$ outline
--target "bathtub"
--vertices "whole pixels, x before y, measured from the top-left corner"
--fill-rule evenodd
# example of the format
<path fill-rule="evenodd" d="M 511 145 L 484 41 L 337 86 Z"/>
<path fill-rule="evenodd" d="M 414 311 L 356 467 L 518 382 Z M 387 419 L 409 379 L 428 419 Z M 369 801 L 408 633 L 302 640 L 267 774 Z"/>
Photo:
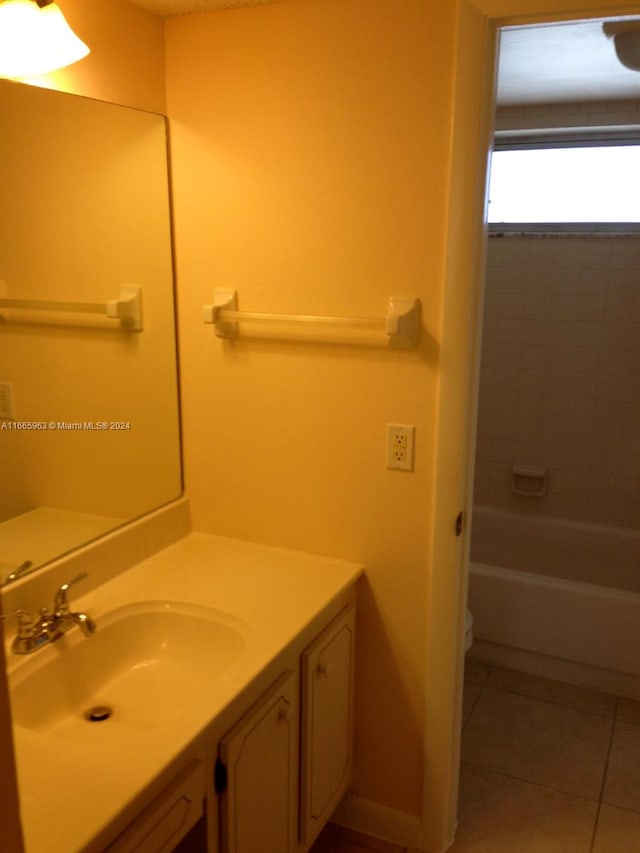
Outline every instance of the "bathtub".
<path fill-rule="evenodd" d="M 473 615 L 475 643 L 471 652 L 492 662 L 640 698 L 640 531 L 523 516 L 477 506 L 474 510 L 469 581 L 469 606 Z"/>

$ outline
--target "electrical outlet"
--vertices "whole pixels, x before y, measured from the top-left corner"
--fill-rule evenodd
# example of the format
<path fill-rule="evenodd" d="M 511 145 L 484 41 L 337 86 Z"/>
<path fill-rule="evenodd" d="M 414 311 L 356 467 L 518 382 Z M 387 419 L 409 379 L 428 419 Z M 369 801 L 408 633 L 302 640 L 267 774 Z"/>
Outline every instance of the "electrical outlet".
<path fill-rule="evenodd" d="M 411 425 L 387 424 L 387 445 L 386 443 L 387 468 L 408 471 L 413 471 L 414 465 L 414 448 L 415 426 Z"/>

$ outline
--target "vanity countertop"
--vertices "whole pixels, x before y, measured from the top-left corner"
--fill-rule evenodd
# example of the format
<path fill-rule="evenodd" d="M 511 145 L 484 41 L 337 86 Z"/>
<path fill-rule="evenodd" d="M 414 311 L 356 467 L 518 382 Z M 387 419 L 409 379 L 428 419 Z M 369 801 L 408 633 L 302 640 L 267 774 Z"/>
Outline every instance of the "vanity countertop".
<path fill-rule="evenodd" d="M 209 681 L 204 677 L 198 695 L 179 694 L 167 697 L 177 708 L 171 725 L 148 726 L 142 721 L 133 738 L 131 724 L 119 740 L 112 732 L 105 743 L 99 726 L 87 725 L 85 733 L 72 741 L 15 725 L 14 729 L 23 829 L 27 853 L 49 853 L 53 850 L 75 853 L 89 847 L 130 802 L 141 795 L 158 776 L 190 746 L 240 693 L 312 622 L 355 583 L 362 571 L 358 564 L 198 533 L 193 533 L 84 595 L 72 595 L 73 609 L 88 612 L 100 628 L 101 615 L 127 604 L 143 601 L 168 601 L 208 607 L 221 611 L 241 627 L 245 649 L 221 677 Z M 32 655 L 60 654 L 66 641 L 91 643 L 74 630 L 68 635 Z M 9 675 L 21 666 L 15 655 L 8 656 Z M 117 725 L 116 715 L 107 725 Z"/>

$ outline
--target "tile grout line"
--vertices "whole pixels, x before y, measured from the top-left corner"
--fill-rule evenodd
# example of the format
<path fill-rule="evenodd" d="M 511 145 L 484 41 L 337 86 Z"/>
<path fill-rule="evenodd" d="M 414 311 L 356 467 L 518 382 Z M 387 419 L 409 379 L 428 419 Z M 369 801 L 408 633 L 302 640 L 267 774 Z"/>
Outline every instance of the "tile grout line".
<path fill-rule="evenodd" d="M 475 683 L 479 688 L 478 693 L 471 706 L 467 714 L 466 719 L 462 722 L 461 731 L 464 731 L 479 701 L 481 696 L 485 689 L 488 680 L 491 673 L 495 668 L 493 665 L 487 664 L 483 664 L 487 667 L 487 671 L 482 682 L 468 682 L 471 684 Z M 464 676 L 463 678 L 463 690 L 464 688 Z"/>
<path fill-rule="evenodd" d="M 579 684 L 575 684 L 528 673 L 522 673 L 518 670 L 514 670 L 507 667 L 498 666 L 481 661 L 489 669 L 481 685 L 507 693 L 534 699 L 552 704 L 570 708 L 606 718 L 616 718 L 618 696 L 607 691 L 597 689 Z M 491 676 L 495 670 L 518 674 L 530 675 L 531 678 L 567 686 L 582 691 L 600 696 L 611 697 L 614 701 L 613 712 L 611 713 L 584 708 L 572 703 L 564 702 L 555 699 L 539 697 L 529 692 L 524 692 L 513 687 L 497 686 L 488 683 Z"/>
<path fill-rule="evenodd" d="M 360 851 L 370 851 L 370 853 L 380 853 L 381 849 L 380 844 L 384 844 L 391 853 L 408 853 L 407 849 L 391 842 L 386 841 L 356 830 L 351 830 L 347 827 L 339 827 L 341 825 L 329 823 L 322 832 L 329 831 L 329 838 L 336 839 L 340 842 L 341 848 L 344 847 L 345 853 L 360 853 Z M 345 835 L 341 830 L 346 830 L 350 835 Z M 352 837 L 350 833 L 354 833 L 357 837 Z M 376 846 L 369 846 L 372 844 Z"/>
<path fill-rule="evenodd" d="M 460 762 L 461 766 L 465 765 L 471 768 L 505 778 L 525 783 L 537 788 L 551 791 L 591 803 L 599 804 L 599 799 L 579 794 L 559 788 L 532 781 L 525 777 L 507 773 L 465 760 Z"/>
<path fill-rule="evenodd" d="M 599 711 L 589 710 L 575 705 L 562 702 L 553 699 L 543 698 L 537 696 L 512 689 L 490 685 L 485 685 L 489 689 L 510 695 L 518 696 L 558 707 L 565 708 L 587 714 L 590 714 L 602 718 L 615 720 L 615 716 L 611 714 L 605 713 Z M 617 697 L 613 697 L 615 698 L 617 703 Z"/>
<path fill-rule="evenodd" d="M 478 658 L 471 658 L 467 657 L 465 660 L 465 665 L 469 662 L 477 663 L 481 665 L 487 669 L 487 671 L 482 679 L 475 682 L 469 682 L 471 683 L 475 683 L 482 687 L 485 685 L 492 671 L 496 668 L 495 665 L 485 661 Z"/>
<path fill-rule="evenodd" d="M 608 771 L 616 725 L 619 703 L 619 697 L 616 697 L 608 748 L 604 766 L 602 780 L 593 830 L 590 849 L 591 853 L 594 849 L 603 801 L 604 792 Z"/>

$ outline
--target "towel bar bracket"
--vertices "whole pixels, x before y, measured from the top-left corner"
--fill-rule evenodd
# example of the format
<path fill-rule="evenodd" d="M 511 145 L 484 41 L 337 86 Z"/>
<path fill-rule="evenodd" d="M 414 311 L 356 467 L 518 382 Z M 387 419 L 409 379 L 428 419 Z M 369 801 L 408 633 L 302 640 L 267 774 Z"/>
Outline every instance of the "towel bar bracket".
<path fill-rule="evenodd" d="M 238 323 L 236 322 L 225 320 L 221 317 L 221 312 L 226 311 L 237 311 L 238 304 L 237 291 L 226 289 L 215 289 L 213 293 L 213 304 L 203 306 L 203 323 L 214 323 L 216 336 L 223 338 L 233 338 L 238 336 Z"/>
<path fill-rule="evenodd" d="M 142 290 L 140 286 L 131 284 L 132 285 L 121 285 L 119 298 L 114 300 L 108 300 L 106 303 L 106 315 L 111 318 L 119 319 L 121 326 L 124 331 L 135 332 L 143 330 L 142 313 Z"/>

